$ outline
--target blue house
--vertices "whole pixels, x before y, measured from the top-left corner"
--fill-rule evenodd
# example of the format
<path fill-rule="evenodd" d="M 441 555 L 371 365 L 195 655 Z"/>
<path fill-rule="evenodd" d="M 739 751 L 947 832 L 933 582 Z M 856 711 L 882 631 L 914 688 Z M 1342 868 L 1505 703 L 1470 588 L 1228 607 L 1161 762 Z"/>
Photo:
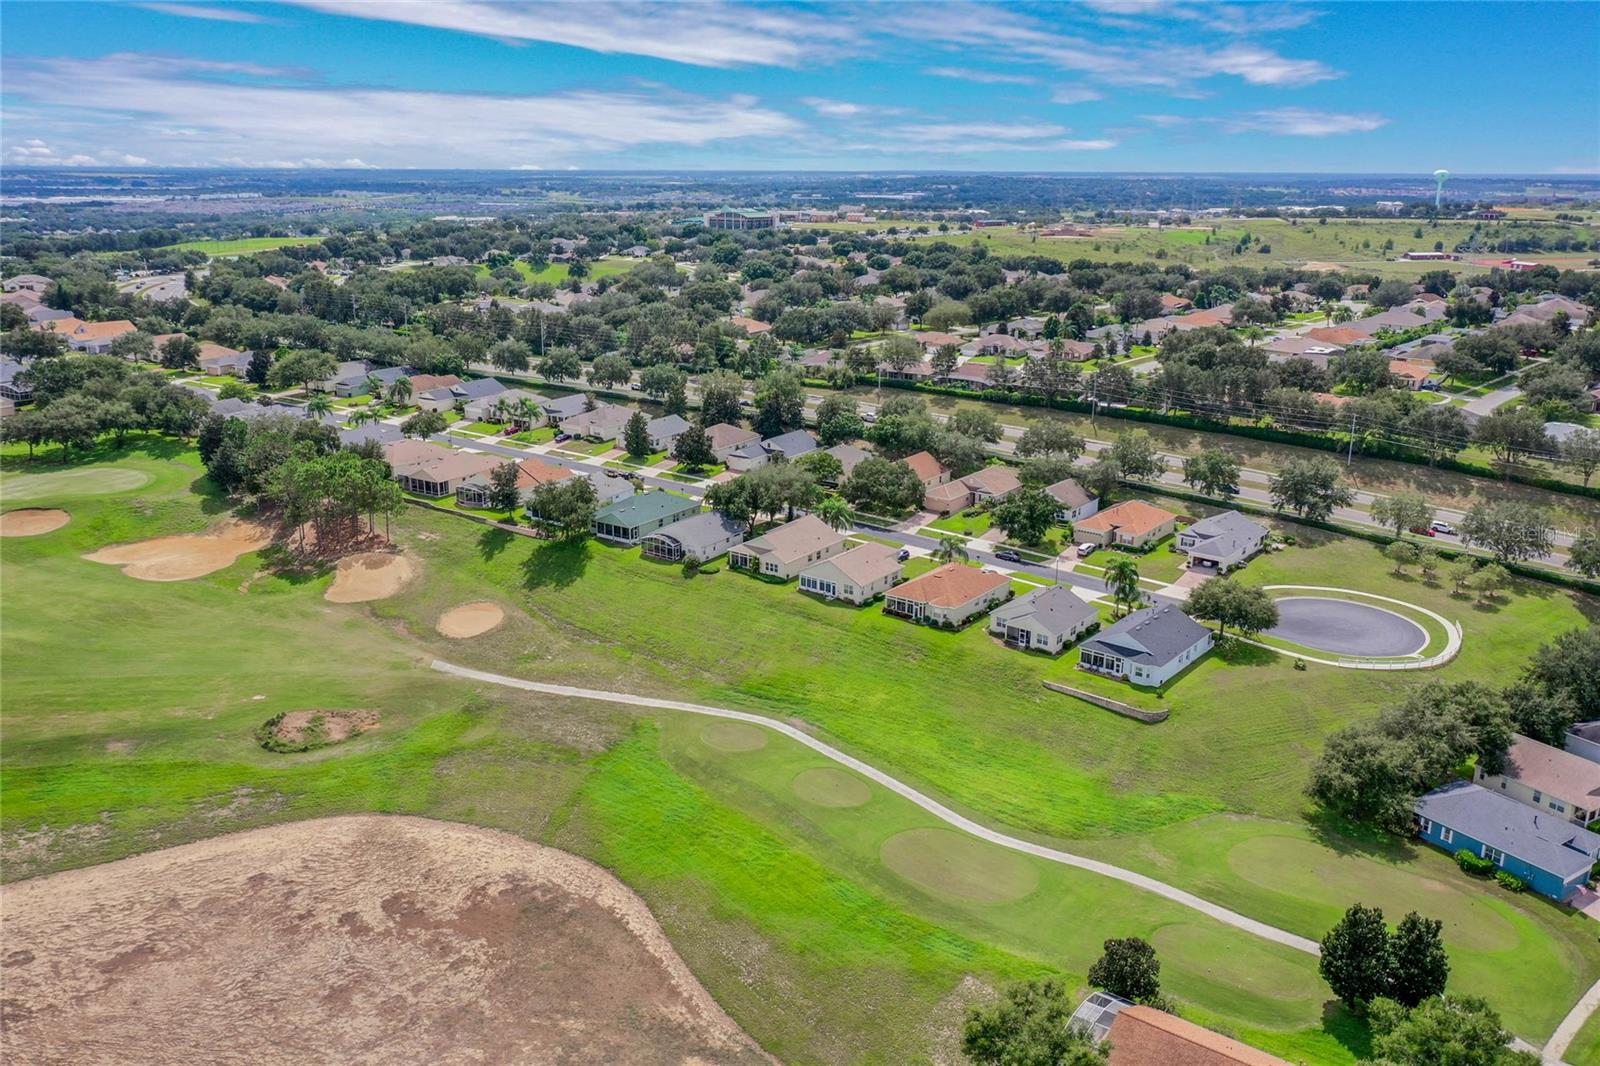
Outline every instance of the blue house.
<path fill-rule="evenodd" d="M 1600 836 L 1559 816 L 1520 803 L 1470 782 L 1454 781 L 1422 796 L 1414 804 L 1421 838 L 1453 854 L 1463 848 L 1524 880 L 1533 891 L 1564 903 L 1588 880 L 1600 854 Z"/>

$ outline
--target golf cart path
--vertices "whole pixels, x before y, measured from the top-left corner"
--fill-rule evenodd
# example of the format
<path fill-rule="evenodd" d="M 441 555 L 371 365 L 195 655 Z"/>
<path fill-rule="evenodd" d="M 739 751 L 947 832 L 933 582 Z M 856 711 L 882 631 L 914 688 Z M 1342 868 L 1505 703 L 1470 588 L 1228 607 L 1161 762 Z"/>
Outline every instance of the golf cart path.
<path fill-rule="evenodd" d="M 898 779 L 815 738 L 793 726 L 762 715 L 680 701 L 647 697 L 626 693 L 536 682 L 473 669 L 435 660 L 432 669 L 463 678 L 547 694 L 671 710 L 743 722 L 774 730 L 892 791 L 951 826 L 981 840 L 1053 862 L 1082 869 L 1143 889 L 1254 935 L 1312 955 L 1320 954 L 1318 943 L 1248 917 L 1150 877 L 1108 863 L 1037 844 L 990 829 L 950 809 Z"/>
<path fill-rule="evenodd" d="M 1562 1063 L 1562 1058 L 1573 1040 L 1592 1014 L 1600 1007 L 1600 980 L 1589 988 L 1559 1025 L 1543 1049 L 1542 1062 L 1550 1066 Z"/>

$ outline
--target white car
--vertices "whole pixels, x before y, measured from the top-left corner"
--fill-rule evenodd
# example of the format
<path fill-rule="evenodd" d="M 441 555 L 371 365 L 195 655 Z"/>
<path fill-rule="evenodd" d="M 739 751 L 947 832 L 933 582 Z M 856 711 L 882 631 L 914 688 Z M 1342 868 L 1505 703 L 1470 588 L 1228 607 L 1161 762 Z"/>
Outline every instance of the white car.
<path fill-rule="evenodd" d="M 1456 532 L 1453 526 L 1446 522 L 1435 520 L 1430 523 L 1429 528 L 1436 533 L 1451 534 L 1452 536 Z"/>
<path fill-rule="evenodd" d="M 1097 544 L 1090 542 L 1087 542 L 1077 545 L 1076 553 L 1079 558 L 1085 558 L 1094 553 L 1099 548 Z"/>

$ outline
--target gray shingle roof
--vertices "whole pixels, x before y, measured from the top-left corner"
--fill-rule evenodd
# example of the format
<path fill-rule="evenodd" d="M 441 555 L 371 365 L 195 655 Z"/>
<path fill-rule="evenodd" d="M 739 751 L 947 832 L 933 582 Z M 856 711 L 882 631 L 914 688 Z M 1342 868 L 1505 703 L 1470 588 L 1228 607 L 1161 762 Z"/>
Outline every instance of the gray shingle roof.
<path fill-rule="evenodd" d="M 1565 879 L 1592 866 L 1600 849 L 1600 835 L 1575 825 L 1558 816 L 1522 804 L 1470 782 L 1456 780 L 1417 799 L 1413 810 L 1420 816 L 1465 835 Z"/>
<path fill-rule="evenodd" d="M 1196 542 L 1195 547 L 1209 553 L 1226 556 L 1242 551 L 1245 546 L 1260 542 L 1268 532 L 1267 527 L 1249 519 L 1237 511 L 1224 511 L 1195 523 L 1183 531 L 1184 540 L 1193 537 Z"/>
<path fill-rule="evenodd" d="M 542 410 L 551 418 L 560 421 L 582 412 L 587 408 L 587 394 L 577 393 L 571 395 L 539 400 Z"/>
<path fill-rule="evenodd" d="M 697 514 L 664 527 L 648 536 L 669 538 L 676 541 L 684 553 L 704 560 L 714 548 L 718 549 L 731 538 L 738 539 L 745 526 L 716 511 L 708 511 Z"/>
<path fill-rule="evenodd" d="M 1204 638 L 1209 631 L 1174 605 L 1167 604 L 1132 612 L 1083 644 L 1083 648 L 1103 651 L 1130 661 L 1146 665 L 1163 666 Z"/>
<path fill-rule="evenodd" d="M 770 452 L 776 452 L 790 459 L 817 449 L 816 440 L 805 430 L 796 430 L 761 441 L 762 446 Z"/>
<path fill-rule="evenodd" d="M 495 378 L 480 378 L 466 381 L 450 388 L 450 392 L 455 398 L 467 400 L 478 399 L 494 396 L 506 391 L 506 387 Z"/>
<path fill-rule="evenodd" d="M 1055 636 L 1071 632 L 1098 618 L 1098 610 L 1065 587 L 1057 586 L 1043 588 L 1030 592 L 996 609 L 991 616 L 996 623 L 1016 625 L 1023 624 Z"/>

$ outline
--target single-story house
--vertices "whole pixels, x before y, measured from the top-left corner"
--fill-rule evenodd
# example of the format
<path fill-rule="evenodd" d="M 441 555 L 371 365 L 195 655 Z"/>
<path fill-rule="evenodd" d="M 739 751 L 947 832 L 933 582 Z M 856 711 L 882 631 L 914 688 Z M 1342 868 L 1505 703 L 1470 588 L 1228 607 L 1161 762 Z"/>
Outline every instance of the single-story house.
<path fill-rule="evenodd" d="M 422 410 L 443 412 L 453 410 L 456 405 L 495 396 L 507 390 L 505 386 L 494 378 L 479 378 L 460 382 L 454 385 L 441 387 L 414 394 L 413 402 Z"/>
<path fill-rule="evenodd" d="M 25 313 L 30 325 L 37 325 L 41 323 L 63 320 L 74 317 L 70 311 L 49 307 L 39 304 L 28 308 Z"/>
<path fill-rule="evenodd" d="M 404 434 L 398 425 L 382 422 L 368 422 L 353 428 L 339 430 L 338 435 L 341 446 L 348 447 L 374 440 L 382 446 L 398 442 L 404 439 Z"/>
<path fill-rule="evenodd" d="M 1037 589 L 995 609 L 989 620 L 988 631 L 1013 647 L 1056 654 L 1064 650 L 1081 634 L 1099 622 L 1098 610 L 1064 585 Z"/>
<path fill-rule="evenodd" d="M 941 377 L 943 382 L 979 390 L 987 389 L 990 385 L 991 364 L 984 363 L 964 362 Z"/>
<path fill-rule="evenodd" d="M 442 388 L 447 388 L 461 383 L 462 378 L 453 374 L 436 375 L 432 374 L 412 374 L 409 378 L 413 396 L 432 390 Z"/>
<path fill-rule="evenodd" d="M 541 398 L 540 405 L 550 426 L 558 426 L 563 421 L 573 417 L 587 410 L 591 401 L 590 395 L 586 393 L 576 393 L 565 396 L 552 398 Z"/>
<path fill-rule="evenodd" d="M 1269 531 L 1267 527 L 1245 517 L 1237 511 L 1229 510 L 1203 519 L 1180 532 L 1177 539 L 1178 549 L 1188 555 L 1188 566 L 1193 569 L 1223 573 L 1240 565 L 1264 547 Z"/>
<path fill-rule="evenodd" d="M 921 481 L 925 489 L 947 483 L 950 479 L 951 471 L 929 452 L 924 450 L 905 457 L 902 461 L 911 467 Z"/>
<path fill-rule="evenodd" d="M 1127 500 L 1100 511 L 1076 524 L 1074 534 L 1078 541 L 1140 549 L 1155 543 L 1174 532 L 1176 525 L 1176 515 L 1147 502 L 1139 500 Z"/>
<path fill-rule="evenodd" d="M 1600 764 L 1519 734 L 1514 734 L 1514 741 L 1507 753 L 1503 772 L 1489 775 L 1479 766 L 1475 779 L 1482 787 L 1499 791 L 1519 803 L 1550 812 L 1580 826 L 1587 826 L 1600 819 Z"/>
<path fill-rule="evenodd" d="M 705 428 L 709 447 L 718 462 L 726 462 L 728 456 L 741 447 L 759 442 L 760 438 L 759 433 L 728 423 L 718 423 Z"/>
<path fill-rule="evenodd" d="M 1365 343 L 1369 340 L 1368 334 L 1348 326 L 1335 326 L 1333 327 L 1316 327 L 1306 331 L 1305 336 L 1344 348 Z"/>
<path fill-rule="evenodd" d="M 1067 1024 L 1088 1033 L 1096 1043 L 1109 1042 L 1108 1066 L 1281 1066 L 1291 1066 L 1284 1060 L 1224 1035 L 1149 1006 L 1134 1004 L 1107 991 L 1094 991 L 1080 1004 Z"/>
<path fill-rule="evenodd" d="M 635 494 L 634 482 L 628 478 L 620 476 L 611 476 L 611 472 L 594 471 L 583 475 L 587 478 L 595 490 L 599 506 L 603 507 L 617 500 L 629 497 Z"/>
<path fill-rule="evenodd" d="M 1081 645 L 1078 668 L 1127 680 L 1139 685 L 1155 687 L 1165 683 L 1212 647 L 1214 639 L 1212 631 L 1190 617 L 1174 604 L 1165 604 L 1132 612 Z"/>
<path fill-rule="evenodd" d="M 641 554 L 647 557 L 669 561 L 680 561 L 688 557 L 703 562 L 713 559 L 741 543 L 745 534 L 745 525 L 716 511 L 705 511 L 664 526 L 642 538 Z"/>
<path fill-rule="evenodd" d="M 735 316 L 730 319 L 730 323 L 745 330 L 747 334 L 752 336 L 763 333 L 769 332 L 772 328 L 770 324 L 751 318 L 743 316 Z"/>
<path fill-rule="evenodd" d="M 32 387 L 18 378 L 26 370 L 28 365 L 8 359 L 2 359 L 0 363 L 0 396 L 17 403 L 32 400 Z"/>
<path fill-rule="evenodd" d="M 1389 374 L 1405 387 L 1414 391 L 1419 389 L 1429 379 L 1433 368 L 1403 359 L 1390 359 L 1389 364 Z"/>
<path fill-rule="evenodd" d="M 1181 313 L 1192 307 L 1192 300 L 1172 294 L 1163 293 L 1160 297 L 1160 302 L 1163 312 L 1169 314 Z"/>
<path fill-rule="evenodd" d="M 495 414 L 502 409 L 509 415 L 514 415 L 521 401 L 527 400 L 539 406 L 542 413 L 544 398 L 538 394 L 525 390 L 512 388 L 484 397 L 475 398 L 466 402 L 463 408 L 464 417 L 473 421 L 491 421 L 490 416 Z"/>
<path fill-rule="evenodd" d="M 925 491 L 922 505 L 923 509 L 937 514 L 946 515 L 965 509 L 972 504 L 973 496 L 967 485 L 960 481 L 954 481 L 934 485 Z"/>
<path fill-rule="evenodd" d="M 518 494 L 525 500 L 532 491 L 543 485 L 557 482 L 577 475 L 576 471 L 544 462 L 536 457 L 516 461 Z M 457 487 L 456 496 L 460 504 L 476 507 L 487 507 L 491 485 L 490 474 L 486 472 L 468 477 Z"/>
<path fill-rule="evenodd" d="M 651 491 L 628 496 L 598 510 L 594 520 L 594 533 L 598 538 L 629 545 L 636 544 L 646 536 L 658 530 L 699 513 L 700 505 L 697 500 L 660 490 Z"/>
<path fill-rule="evenodd" d="M 923 623 L 959 626 L 1011 597 L 1012 591 L 1009 578 L 1005 575 L 952 562 L 895 587 L 886 594 L 885 612 Z"/>
<path fill-rule="evenodd" d="M 1415 800 L 1418 834 L 1426 841 L 1453 853 L 1464 849 L 1525 881 L 1534 892 L 1564 903 L 1587 881 L 1600 853 L 1600 835 L 1471 782 L 1453 781 Z"/>
<path fill-rule="evenodd" d="M 202 342 L 200 346 L 199 365 L 206 374 L 216 376 L 227 374 L 236 377 L 243 377 L 248 370 L 252 357 L 250 353 L 239 351 L 211 342 Z"/>
<path fill-rule="evenodd" d="M 391 465 L 402 488 L 408 491 L 435 498 L 454 495 L 460 483 L 474 475 L 485 474 L 506 461 L 505 457 L 480 452 L 460 451 L 429 445 L 444 454 L 433 453 L 420 461 L 408 463 L 403 468 L 391 458 Z"/>
<path fill-rule="evenodd" d="M 1056 501 L 1058 508 L 1056 517 L 1058 521 L 1075 523 L 1096 513 L 1099 508 L 1099 498 L 1091 494 L 1073 478 L 1067 478 L 1046 487 L 1044 491 Z"/>
<path fill-rule="evenodd" d="M 840 444 L 826 449 L 826 453 L 837 459 L 841 467 L 840 481 L 848 477 L 857 465 L 862 461 L 871 457 L 871 453 L 861 448 L 848 444 Z"/>
<path fill-rule="evenodd" d="M 344 379 L 335 382 L 333 389 L 336 396 L 349 397 L 371 394 L 375 390 L 380 394 L 385 391 L 398 380 L 409 377 L 409 367 L 382 367 L 366 369 L 356 377 L 348 380 Z"/>
<path fill-rule="evenodd" d="M 121 320 L 99 322 L 79 322 L 69 330 L 56 330 L 64 333 L 70 348 L 93 354 L 102 354 L 109 350 L 112 343 L 120 337 L 137 331 L 132 321 Z M 60 320 L 59 325 L 73 320 Z"/>
<path fill-rule="evenodd" d="M 691 427 L 691 423 L 679 415 L 668 415 L 648 421 L 647 430 L 652 448 L 658 451 L 672 448 L 680 435 Z"/>
<path fill-rule="evenodd" d="M 730 451 L 724 461 L 729 469 L 741 472 L 765 465 L 777 459 L 792 460 L 817 448 L 816 440 L 808 431 L 797 430 L 755 442 L 744 444 Z"/>
<path fill-rule="evenodd" d="M 35 274 L 19 274 L 6 279 L 3 284 L 4 291 L 8 293 L 26 291 L 38 294 L 45 294 L 53 283 L 50 278 Z"/>
<path fill-rule="evenodd" d="M 634 409 L 620 405 L 603 403 L 591 411 L 584 411 L 560 422 L 560 432 L 576 437 L 581 437 L 599 441 L 616 440 L 622 433 L 628 421 L 634 413 Z"/>
<path fill-rule="evenodd" d="M 799 589 L 829 599 L 842 599 L 859 606 L 886 592 L 900 581 L 903 571 L 895 547 L 874 542 L 867 542 L 811 565 L 800 572 Z"/>
<path fill-rule="evenodd" d="M 729 562 L 730 567 L 749 569 L 766 576 L 787 580 L 796 576 L 810 565 L 841 553 L 847 546 L 846 538 L 815 515 L 806 515 L 769 531 L 761 536 L 746 542 L 730 553 Z"/>
<path fill-rule="evenodd" d="M 979 504 L 1002 501 L 1021 488 L 1021 482 L 1014 468 L 1007 465 L 997 464 L 985 467 L 960 479 L 961 483 L 971 491 L 974 503 Z"/>
<path fill-rule="evenodd" d="M 1343 353 L 1342 346 L 1307 336 L 1285 336 L 1269 340 L 1260 347 L 1266 352 L 1270 363 L 1282 363 L 1294 359 L 1306 359 L 1321 369 L 1326 370 L 1332 358 Z"/>
<path fill-rule="evenodd" d="M 1569 727 L 1563 745 L 1564 750 L 1592 762 L 1600 763 L 1600 721 L 1576 722 Z"/>

